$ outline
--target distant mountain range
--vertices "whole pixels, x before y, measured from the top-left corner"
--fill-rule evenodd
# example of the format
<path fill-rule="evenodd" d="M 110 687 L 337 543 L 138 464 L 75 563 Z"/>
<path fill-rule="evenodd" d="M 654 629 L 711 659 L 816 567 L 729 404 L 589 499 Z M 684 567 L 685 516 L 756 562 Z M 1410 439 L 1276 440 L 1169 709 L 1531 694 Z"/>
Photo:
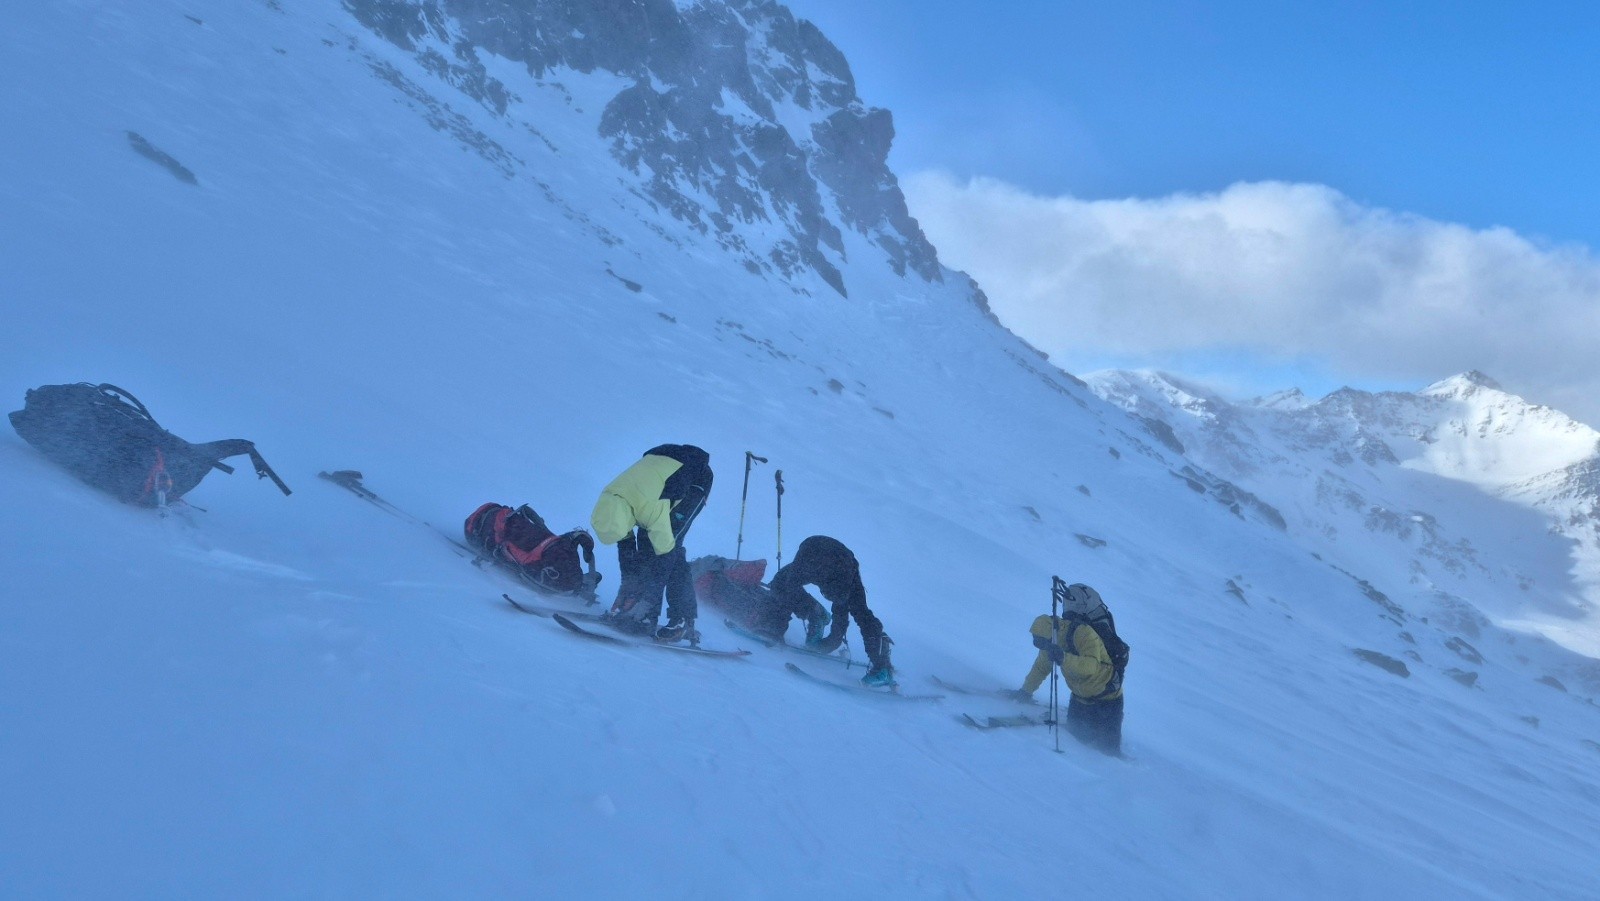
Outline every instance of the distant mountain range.
<path fill-rule="evenodd" d="M 1600 653 L 1600 622 L 1595 615 L 1600 585 L 1600 433 L 1552 408 L 1528 403 L 1479 372 L 1466 372 L 1413 393 L 1341 389 L 1315 401 L 1292 389 L 1237 404 L 1178 376 L 1156 372 L 1103 371 L 1086 377 L 1094 392 L 1142 420 L 1152 433 L 1205 469 L 1238 485 L 1281 514 L 1290 537 L 1330 559 L 1361 557 L 1364 572 L 1383 566 L 1391 583 L 1403 585 L 1425 605 L 1459 609 L 1465 596 L 1496 618 L 1528 626 L 1589 655 Z"/>

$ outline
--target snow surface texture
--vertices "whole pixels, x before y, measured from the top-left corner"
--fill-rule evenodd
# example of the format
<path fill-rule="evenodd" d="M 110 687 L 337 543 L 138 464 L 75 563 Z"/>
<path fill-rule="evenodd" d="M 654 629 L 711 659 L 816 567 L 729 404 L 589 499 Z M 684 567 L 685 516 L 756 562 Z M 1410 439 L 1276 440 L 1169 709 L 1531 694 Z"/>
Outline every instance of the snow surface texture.
<path fill-rule="evenodd" d="M 903 266 L 887 229 L 841 213 L 838 189 L 816 189 L 841 249 L 818 243 L 848 289 L 842 297 L 821 267 L 749 265 L 747 250 L 794 240 L 793 219 L 731 218 L 729 231 L 697 228 L 601 131 L 609 101 L 637 81 L 601 67 L 554 66 L 538 73 L 480 46 L 475 59 L 507 90 L 503 111 L 425 53 L 462 60 L 447 30 L 406 49 L 328 0 L 136 5 L 60 0 L 13 9 L 0 65 L 0 282 L 6 291 L 0 382 L 16 401 L 35 384 L 104 379 L 134 390 L 180 436 L 252 438 L 296 493 L 287 499 L 247 474 L 212 474 L 189 498 L 206 509 L 164 519 L 93 494 L 13 436 L 0 437 L 0 578 L 0 895 L 31 896 L 1041 897 L 1064 877 L 1125 897 L 1593 897 L 1600 687 L 1585 657 L 1482 623 L 1464 663 L 1459 627 L 1411 606 L 1389 546 L 1371 540 L 1313 556 L 1288 520 L 1046 363 L 994 323 L 964 277 Z M 360 467 L 375 491 L 449 532 L 481 501 L 532 502 L 558 528 L 583 522 L 600 486 L 648 447 L 671 440 L 709 448 L 720 483 L 688 542 L 692 554 L 732 551 L 743 451 L 772 458 L 753 478 L 745 551 L 775 549 L 771 469 L 783 468 L 786 551 L 808 534 L 831 533 L 855 549 L 908 690 L 932 675 L 981 686 L 1015 687 L 1033 660 L 1026 626 L 1047 609 L 1051 573 L 1099 587 L 1132 646 L 1125 762 L 1033 730 L 970 731 L 953 714 L 1013 714 L 1012 705 L 959 695 L 928 705 L 842 695 L 792 677 L 771 650 L 733 662 L 595 645 L 498 601 L 505 582 L 469 567 L 438 537 L 314 478 L 319 469 Z M 729 13 L 759 35 L 780 7 L 747 2 Z M 1499 527 L 1537 545 L 1543 519 Z M 717 205 L 696 183 L 680 183 L 686 204 Z M 705 616 L 708 644 L 740 644 Z M 1459 621 L 1478 623 L 1465 592 Z"/>

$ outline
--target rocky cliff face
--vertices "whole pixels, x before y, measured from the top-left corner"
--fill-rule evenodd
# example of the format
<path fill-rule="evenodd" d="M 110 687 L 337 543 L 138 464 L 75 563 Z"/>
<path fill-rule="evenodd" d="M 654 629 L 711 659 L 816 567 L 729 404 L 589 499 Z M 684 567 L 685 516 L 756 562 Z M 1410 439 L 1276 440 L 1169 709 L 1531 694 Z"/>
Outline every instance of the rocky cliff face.
<path fill-rule="evenodd" d="M 417 57 L 431 73 L 500 118 L 517 118 L 517 91 L 489 73 L 486 56 L 512 61 L 537 80 L 548 82 L 603 73 L 622 79 L 605 103 L 598 127 L 616 161 L 637 178 L 636 193 L 646 202 L 713 238 L 753 272 L 771 274 L 797 285 L 812 272 L 843 296 L 849 293 L 847 266 L 870 254 L 898 274 L 938 283 L 946 277 L 934 250 L 908 212 L 896 179 L 885 163 L 894 132 L 889 112 L 862 104 L 845 58 L 815 27 L 772 0 L 715 0 L 678 4 L 665 0 L 345 0 L 345 8 L 366 28 Z M 971 300 L 988 309 L 974 285 Z"/>

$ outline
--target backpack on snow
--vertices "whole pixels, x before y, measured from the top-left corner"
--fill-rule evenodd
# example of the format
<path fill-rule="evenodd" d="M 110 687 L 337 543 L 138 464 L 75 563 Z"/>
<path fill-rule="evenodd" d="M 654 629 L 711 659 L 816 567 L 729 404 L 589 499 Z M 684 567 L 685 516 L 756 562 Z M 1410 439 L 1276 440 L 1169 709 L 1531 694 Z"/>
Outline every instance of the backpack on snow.
<path fill-rule="evenodd" d="M 782 601 L 762 581 L 767 565 L 766 559 L 738 561 L 708 554 L 690 562 L 689 567 L 697 601 L 721 609 L 735 625 L 763 637 L 782 642 L 794 616 L 809 624 L 820 618 L 826 623 L 828 614 L 821 604 L 803 592 L 801 600 Z M 789 604 L 799 604 L 799 609 L 793 608 Z"/>
<path fill-rule="evenodd" d="M 1072 614 L 1063 615 L 1062 619 L 1064 623 L 1087 625 L 1093 629 L 1102 642 L 1111 660 L 1114 670 L 1113 677 L 1101 694 L 1105 696 L 1121 689 L 1125 671 L 1129 658 L 1130 646 L 1117 634 L 1113 616 L 1110 611 L 1102 606 L 1103 613 L 1091 618 Z"/>
<path fill-rule="evenodd" d="M 220 460 L 248 453 L 259 478 L 270 478 L 285 495 L 292 493 L 247 439 L 233 439 L 193 444 L 163 429 L 132 394 L 111 384 L 46 385 L 26 392 L 24 409 L 9 414 L 10 422 L 21 437 L 51 460 L 87 483 L 127 503 L 157 508 L 180 498 L 195 487 L 214 468 L 230 474 L 235 470 Z"/>
<path fill-rule="evenodd" d="M 735 561 L 717 556 L 704 556 L 690 562 L 690 573 L 697 601 L 723 611 L 736 625 L 765 636 L 781 638 L 789 623 L 789 614 L 776 614 L 769 590 L 761 583 L 767 565 L 765 560 Z"/>
<path fill-rule="evenodd" d="M 543 591 L 559 593 L 576 593 L 592 596 L 600 577 L 595 568 L 594 539 L 586 530 L 577 529 L 558 535 L 550 529 L 536 511 L 526 504 L 514 509 L 506 505 L 490 502 L 479 506 L 464 522 L 464 532 L 468 543 L 494 560 L 512 570 L 522 580 Z"/>

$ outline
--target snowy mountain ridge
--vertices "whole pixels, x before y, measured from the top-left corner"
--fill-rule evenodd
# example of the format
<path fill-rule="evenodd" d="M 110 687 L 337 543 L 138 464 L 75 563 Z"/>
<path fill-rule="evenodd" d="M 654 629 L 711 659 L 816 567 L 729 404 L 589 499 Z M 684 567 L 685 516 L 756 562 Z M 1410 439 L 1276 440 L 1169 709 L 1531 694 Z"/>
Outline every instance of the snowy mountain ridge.
<path fill-rule="evenodd" d="M 854 254 L 878 256 L 902 275 L 912 271 L 923 281 L 940 282 L 946 277 L 933 249 L 907 211 L 895 177 L 885 166 L 893 129 L 889 112 L 862 104 L 845 58 L 815 27 L 772 0 L 682 3 L 665 0 L 613 0 L 585 3 L 519 3 L 508 0 L 348 0 L 344 7 L 367 28 L 415 57 L 418 63 L 507 122 L 541 134 L 518 94 L 485 66 L 485 52 L 523 66 L 540 86 L 562 92 L 567 81 L 606 72 L 620 79 L 615 95 L 601 98 L 599 133 L 616 159 L 643 180 L 632 192 L 740 258 L 746 267 L 791 281 L 808 272 L 842 295 L 849 294 L 842 270 Z M 844 239 L 846 230 L 862 237 L 866 246 L 852 249 Z M 973 285 L 972 300 L 986 303 Z"/>
<path fill-rule="evenodd" d="M 1592 474 L 1600 460 L 1600 433 L 1549 407 L 1527 403 L 1478 371 L 1460 374 L 1415 391 L 1374 393 L 1344 388 L 1314 402 L 1302 402 L 1297 391 L 1236 404 L 1181 378 L 1158 372 L 1102 372 L 1086 377 L 1098 395 L 1172 430 L 1192 458 L 1290 512 L 1294 533 L 1307 536 L 1318 551 L 1331 551 L 1350 530 L 1390 534 L 1411 558 L 1407 582 L 1422 587 L 1473 594 L 1469 579 L 1503 578 L 1525 596 L 1546 592 L 1530 605 L 1558 618 L 1531 617 L 1517 605 L 1484 603 L 1501 616 L 1523 623 L 1541 623 L 1548 633 L 1592 655 L 1600 651 L 1593 612 L 1600 597 L 1600 572 L 1594 565 L 1600 545 L 1600 502 Z M 1546 530 L 1567 540 L 1561 564 L 1549 572 L 1548 563 L 1499 552 L 1498 543 L 1472 534 L 1483 512 L 1469 494 L 1510 500 L 1546 518 Z"/>
<path fill-rule="evenodd" d="M 970 281 L 940 269 L 898 215 L 880 118 L 845 92 L 847 68 L 777 3 L 269 1 L 204 5 L 63 0 L 16 10 L 0 65 L 0 157 L 18 177 L 0 181 L 0 270 L 7 274 L 0 382 L 15 404 L 35 385 L 101 379 L 130 389 L 180 436 L 251 438 L 295 493 L 215 472 L 166 519 L 97 496 L 11 435 L 0 436 L 0 736 L 0 888 L 15 896 L 708 897 L 1033 897 L 1059 889 L 1064 864 L 1135 897 L 1572 897 L 1592 896 L 1600 683 L 1595 661 L 1482 615 L 1499 596 L 1558 604 L 1570 548 L 1537 513 L 1480 492 L 1451 492 L 1435 520 L 1405 504 L 1455 483 L 1403 467 L 1339 469 L 1320 498 L 1346 511 L 1316 528 L 1270 484 L 1212 465 L 1198 433 L 1154 403 L 1135 419 L 1050 365 L 989 317 Z M 832 534 L 854 550 L 907 692 L 930 692 L 933 675 L 984 690 L 1015 688 L 1037 655 L 1027 627 L 1048 610 L 1051 575 L 1096 585 L 1131 645 L 1125 761 L 1102 757 L 1039 728 L 975 732 L 959 718 L 1041 710 L 974 694 L 915 704 L 828 690 L 794 677 L 773 648 L 728 662 L 588 642 L 499 599 L 523 588 L 470 566 L 443 540 L 482 501 L 529 502 L 560 528 L 582 524 L 600 488 L 649 446 L 690 441 L 711 452 L 717 488 L 686 542 L 692 554 L 745 552 L 775 561 L 809 534 Z M 1395 439 L 1369 424 L 1356 445 L 1275 451 L 1311 473 Z M 314 475 L 349 467 L 420 523 L 380 511 Z M 708 609 L 699 621 L 708 645 L 745 644 Z M 741 503 L 744 452 L 766 455 Z M 776 469 L 784 472 L 783 522 L 775 521 Z M 1350 420 L 1328 420 L 1329 438 L 1355 434 Z M 1095 824 L 1063 842 L 1062 819 Z M 602 596 L 618 584 L 607 548 Z"/>

